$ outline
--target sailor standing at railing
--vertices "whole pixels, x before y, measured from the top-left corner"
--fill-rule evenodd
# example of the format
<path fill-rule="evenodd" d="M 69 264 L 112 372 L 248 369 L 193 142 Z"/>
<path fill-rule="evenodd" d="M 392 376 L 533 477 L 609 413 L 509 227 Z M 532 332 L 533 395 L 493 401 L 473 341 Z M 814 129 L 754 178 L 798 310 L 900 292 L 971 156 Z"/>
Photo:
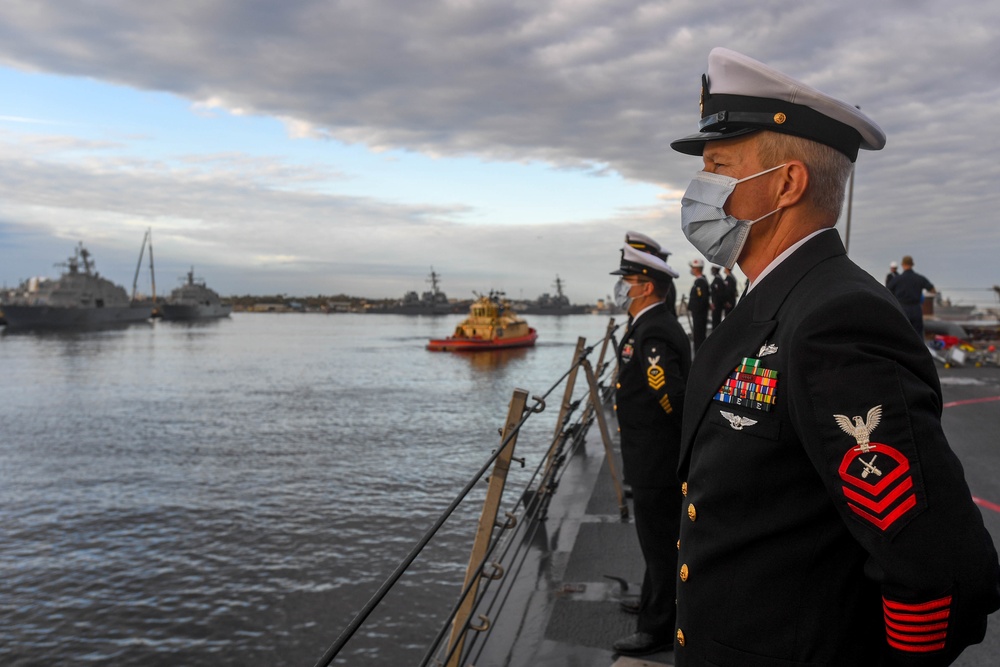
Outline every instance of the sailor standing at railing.
<path fill-rule="evenodd" d="M 613 650 L 626 655 L 643 655 L 672 648 L 676 614 L 676 547 L 681 499 L 680 484 L 676 474 L 678 458 L 684 389 L 691 362 L 690 345 L 686 335 L 664 300 L 678 274 L 657 254 L 634 247 L 636 233 L 630 232 L 622 249 L 619 269 L 611 273 L 621 277 L 614 289 L 617 306 L 628 311 L 630 320 L 618 351 L 619 373 L 616 385 L 616 414 L 620 432 L 624 474 L 631 487 L 636 530 L 645 563 L 645 570 L 638 610 L 636 632 L 614 643 Z M 658 244 L 650 241 L 647 247 L 661 252 Z"/>
<path fill-rule="evenodd" d="M 928 351 L 884 286 L 850 260 L 835 228 L 857 149 L 881 150 L 886 140 L 882 130 L 856 107 L 829 96 L 740 53 L 715 48 L 702 81 L 702 132 L 673 142 L 674 150 L 702 157 L 704 165 L 682 199 L 682 229 L 708 260 L 731 267 L 736 261 L 751 282 L 748 293 L 697 353 L 687 388 L 679 472 L 685 495 L 679 550 L 675 658 L 677 667 L 949 665 L 968 645 L 983 641 L 988 614 L 1000 607 L 1000 569 L 992 541 L 941 425 L 942 398 L 936 370 Z"/>
<path fill-rule="evenodd" d="M 659 243 L 650 237 L 639 232 L 631 231 L 627 231 L 625 238 L 625 243 L 630 246 L 636 249 L 655 256 L 667 263 L 671 253 L 661 247 Z M 677 316 L 676 305 L 676 284 L 671 280 L 663 301 L 672 315 Z"/>

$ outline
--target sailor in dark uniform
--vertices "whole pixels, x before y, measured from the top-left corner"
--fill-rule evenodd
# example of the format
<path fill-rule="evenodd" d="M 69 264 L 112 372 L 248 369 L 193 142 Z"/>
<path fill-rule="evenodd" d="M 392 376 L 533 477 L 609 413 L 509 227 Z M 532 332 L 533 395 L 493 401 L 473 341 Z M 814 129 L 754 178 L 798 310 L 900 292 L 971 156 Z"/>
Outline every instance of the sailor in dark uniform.
<path fill-rule="evenodd" d="M 888 289 L 894 279 L 899 276 L 898 269 L 898 264 L 894 261 L 890 261 L 890 270 L 887 274 L 885 280 L 885 285 Z"/>
<path fill-rule="evenodd" d="M 710 286 L 703 274 L 704 262 L 696 258 L 689 263 L 691 273 L 695 278 L 689 294 L 688 305 L 688 310 L 691 316 L 691 325 L 694 350 L 696 353 L 706 339 L 708 313 L 710 309 Z"/>
<path fill-rule="evenodd" d="M 892 280 L 888 287 L 900 304 L 908 320 L 915 330 L 922 338 L 924 333 L 922 304 L 925 290 L 930 293 L 934 293 L 934 287 L 926 277 L 913 271 L 913 258 L 908 255 L 903 257 L 901 262 L 903 271 Z"/>
<path fill-rule="evenodd" d="M 666 262 L 671 253 L 660 246 L 660 244 L 647 235 L 633 231 L 627 231 L 625 239 L 626 244 L 644 252 L 651 254 Z M 666 295 L 663 300 L 671 314 L 676 317 L 676 286 L 671 279 Z"/>
<path fill-rule="evenodd" d="M 688 337 L 662 300 L 677 273 L 656 255 L 625 245 L 622 249 L 620 268 L 611 274 L 622 276 L 615 288 L 616 302 L 629 313 L 630 321 L 618 351 L 619 372 L 616 387 L 616 414 L 620 432 L 624 473 L 631 486 L 636 530 L 646 566 L 641 592 L 636 632 L 614 643 L 614 651 L 627 655 L 644 655 L 672 648 L 676 614 L 675 597 L 677 553 L 676 544 L 679 528 L 681 500 L 680 483 L 676 475 L 684 389 L 691 361 Z"/>
<path fill-rule="evenodd" d="M 724 279 L 727 287 L 727 300 L 724 307 L 724 317 L 727 317 L 732 310 L 734 308 L 738 298 L 738 290 L 736 278 L 733 276 L 730 268 L 724 266 L 725 275 Z"/>
<path fill-rule="evenodd" d="M 682 198 L 682 229 L 709 261 L 739 266 L 750 280 L 750 290 L 696 355 L 687 388 L 679 469 L 685 496 L 679 547 L 675 664 L 679 667 L 948 665 L 969 645 L 983 640 L 988 614 L 1000 607 L 1000 565 L 959 463 L 941 430 L 941 389 L 930 354 L 883 285 L 849 260 L 835 226 L 857 149 L 881 149 L 886 139 L 880 128 L 853 105 L 839 101 L 743 55 L 714 48 L 703 83 L 701 132 L 673 142 L 675 150 L 703 158 L 704 167 Z"/>
<path fill-rule="evenodd" d="M 728 287 L 724 279 L 720 274 L 720 267 L 716 266 L 711 266 L 711 273 L 713 278 L 710 284 L 710 292 L 712 312 L 712 330 L 717 329 L 722 320 L 723 315 L 728 294 Z"/>

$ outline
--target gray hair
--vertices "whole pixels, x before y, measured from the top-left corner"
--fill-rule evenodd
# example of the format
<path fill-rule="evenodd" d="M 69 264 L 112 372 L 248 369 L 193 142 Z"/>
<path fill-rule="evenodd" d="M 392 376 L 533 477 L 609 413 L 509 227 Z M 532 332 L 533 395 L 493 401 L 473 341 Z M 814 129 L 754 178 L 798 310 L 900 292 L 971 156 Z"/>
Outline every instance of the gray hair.
<path fill-rule="evenodd" d="M 839 218 L 844 200 L 847 181 L 853 166 L 849 158 L 835 149 L 814 141 L 786 134 L 767 131 L 760 131 L 757 137 L 757 151 L 760 164 L 766 167 L 777 165 L 790 159 L 800 160 L 807 166 L 810 178 L 806 196 L 814 206 L 833 215 L 835 220 Z"/>

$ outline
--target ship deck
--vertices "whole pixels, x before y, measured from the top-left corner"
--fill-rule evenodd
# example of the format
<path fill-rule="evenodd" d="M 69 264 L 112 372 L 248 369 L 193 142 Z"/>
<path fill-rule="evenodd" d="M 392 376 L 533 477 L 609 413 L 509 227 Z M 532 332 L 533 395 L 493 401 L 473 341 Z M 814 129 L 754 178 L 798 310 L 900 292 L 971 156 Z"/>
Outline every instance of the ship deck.
<path fill-rule="evenodd" d="M 671 651 L 638 658 L 618 657 L 611 651 L 612 642 L 633 632 L 636 618 L 619 609 L 621 598 L 638 594 L 643 572 L 642 560 L 633 524 L 620 517 L 598 429 L 592 428 L 583 447 L 570 459 L 548 511 L 548 516 L 516 581 L 504 615 L 494 620 L 492 640 L 485 642 L 479 665 L 546 665 L 550 667 L 650 667 L 673 664 Z M 939 368 L 945 403 L 943 422 L 949 441 L 964 464 L 969 485 L 980 506 L 986 524 L 1000 550 L 1000 449 L 995 436 L 1000 430 L 1000 368 Z M 968 648 L 953 665 L 968 667 L 996 665 L 1000 656 L 1000 611 L 992 616 L 984 643 Z M 616 470 L 621 470 L 620 453 L 615 442 Z M 609 577 L 617 577 L 628 583 L 627 591 Z"/>

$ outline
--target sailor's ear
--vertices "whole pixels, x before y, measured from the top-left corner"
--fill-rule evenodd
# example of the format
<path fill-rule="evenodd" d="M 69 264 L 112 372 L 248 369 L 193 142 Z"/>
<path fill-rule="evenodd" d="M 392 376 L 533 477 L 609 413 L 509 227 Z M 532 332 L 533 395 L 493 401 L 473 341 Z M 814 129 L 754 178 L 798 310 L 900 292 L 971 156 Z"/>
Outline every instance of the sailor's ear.
<path fill-rule="evenodd" d="M 802 200 L 808 186 L 810 176 L 807 165 L 799 160 L 790 160 L 778 172 L 781 178 L 778 196 L 777 207 L 788 208 Z"/>

